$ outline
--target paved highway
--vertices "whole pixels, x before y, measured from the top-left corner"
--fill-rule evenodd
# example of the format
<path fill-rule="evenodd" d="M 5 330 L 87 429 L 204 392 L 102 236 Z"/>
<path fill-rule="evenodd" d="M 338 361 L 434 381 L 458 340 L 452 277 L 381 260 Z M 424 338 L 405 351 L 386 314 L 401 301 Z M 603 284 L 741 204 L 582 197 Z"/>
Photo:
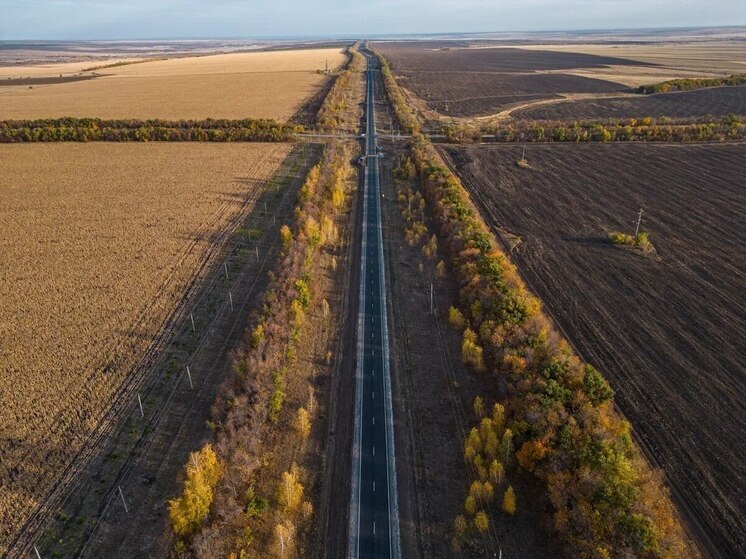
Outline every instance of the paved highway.
<path fill-rule="evenodd" d="M 384 558 L 397 559 L 401 558 L 394 444 L 392 400 L 387 325 L 386 284 L 381 220 L 380 191 L 375 120 L 375 99 L 374 78 L 378 70 L 376 58 L 363 51 L 368 60 L 367 74 L 365 160 L 360 288 L 356 374 L 355 428 L 354 432 L 348 557 L 352 559 Z"/>

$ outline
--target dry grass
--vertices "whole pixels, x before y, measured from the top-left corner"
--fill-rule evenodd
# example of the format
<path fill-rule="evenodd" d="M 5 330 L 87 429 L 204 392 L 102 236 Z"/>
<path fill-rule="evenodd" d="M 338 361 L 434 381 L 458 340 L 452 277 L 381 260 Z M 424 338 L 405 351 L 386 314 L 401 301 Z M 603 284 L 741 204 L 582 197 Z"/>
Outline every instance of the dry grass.
<path fill-rule="evenodd" d="M 32 90 L 25 86 L 3 86 L 0 79 L 0 119 L 50 118 L 67 116 L 123 119 L 130 118 L 198 119 L 209 118 L 272 118 L 283 121 L 289 119 L 304 101 L 318 91 L 327 78 L 316 71 L 325 69 L 327 61 L 331 69 L 339 67 L 346 59 L 341 49 L 307 49 L 305 50 L 240 53 L 171 59 L 104 69 L 99 71 L 103 76 L 90 80 L 59 84 L 34 86 Z M 59 70 L 53 65 L 45 65 L 35 77 L 64 75 L 72 66 L 64 63 Z M 19 68 L 0 68 L 0 76 L 11 71 L 17 77 Z M 74 63 L 74 68 L 80 69 L 81 63 Z M 23 75 L 28 75 L 24 66 Z"/>
<path fill-rule="evenodd" d="M 37 504 L 101 418 L 116 390 L 122 385 L 179 304 L 185 288 L 215 256 L 221 243 L 250 207 L 263 182 L 270 178 L 291 149 L 287 144 L 100 144 L 0 145 L 0 312 L 0 416 L 0 488 L 0 556 L 10 537 Z"/>

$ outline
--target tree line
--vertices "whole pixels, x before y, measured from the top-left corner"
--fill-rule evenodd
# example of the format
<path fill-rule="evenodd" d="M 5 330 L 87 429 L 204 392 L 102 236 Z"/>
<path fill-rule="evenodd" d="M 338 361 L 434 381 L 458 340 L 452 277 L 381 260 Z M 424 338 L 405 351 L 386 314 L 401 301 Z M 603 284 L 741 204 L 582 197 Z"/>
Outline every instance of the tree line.
<path fill-rule="evenodd" d="M 678 119 L 646 117 L 597 121 L 517 121 L 506 124 L 476 126 L 468 125 L 447 125 L 442 129 L 446 141 L 452 143 L 500 142 L 512 143 L 521 142 L 641 142 L 649 141 L 664 142 L 719 141 L 742 139 L 746 138 L 746 121 L 740 116 L 732 114 L 719 118 Z"/>
<path fill-rule="evenodd" d="M 358 52 L 359 42 L 348 49 L 349 58 L 346 68 L 337 77 L 322 105 L 317 116 L 316 123 L 319 130 L 326 132 L 342 129 L 356 132 L 362 112 L 359 99 L 357 99 L 353 87 L 362 86 L 361 75 L 364 65 L 364 57 Z M 352 110 L 352 105 L 357 105 L 357 110 Z"/>
<path fill-rule="evenodd" d="M 490 382 L 506 381 L 510 395 L 505 402 L 505 416 L 520 468 L 533 473 L 543 485 L 552 507 L 553 530 L 572 556 L 582 558 L 638 557 L 643 558 L 674 558 L 688 555 L 688 544 L 661 474 L 651 469 L 632 440 L 631 425 L 620 416 L 613 404 L 614 392 L 598 370 L 580 360 L 543 312 L 540 301 L 530 293 L 470 200 L 467 190 L 443 163 L 427 137 L 415 133 L 406 166 L 413 169 L 413 182 L 423 190 L 443 252 L 447 253 L 459 293 L 452 319 L 463 332 L 462 357 Z M 494 447 L 500 422 L 492 418 L 492 428 L 466 440 L 464 453 L 473 460 L 480 455 L 483 468 L 495 450 L 484 451 L 489 440 Z M 474 515 L 473 526 L 481 532 L 485 518 Z M 458 518 L 454 527 L 456 532 L 465 525 Z M 486 487 L 473 489 L 482 496 Z M 515 494 L 506 499 L 514 506 Z M 464 508 L 470 515 L 471 507 L 467 501 Z M 386 87 L 398 87 L 393 81 Z"/>
<path fill-rule="evenodd" d="M 213 142 L 283 142 L 293 140 L 295 135 L 303 130 L 301 126 L 281 123 L 268 119 L 243 119 L 237 120 L 225 119 L 179 120 L 174 121 L 157 119 L 142 120 L 134 119 L 118 119 L 80 118 L 64 117 L 66 118 L 27 120 L 10 120 L 0 121 L 0 143 L 39 142 L 87 142 L 91 141 L 140 142 L 154 141 L 171 142 L 186 142 L 190 141 Z"/>
<path fill-rule="evenodd" d="M 746 84 L 746 74 L 740 73 L 725 77 L 709 78 L 681 78 L 665 81 L 655 84 L 642 85 L 636 88 L 635 92 L 641 94 L 646 94 L 663 93 L 712 87 L 727 86 L 733 86 Z"/>
<path fill-rule="evenodd" d="M 301 451 L 311 433 L 316 407 L 312 386 L 308 384 L 308 398 L 302 406 L 287 409 L 287 388 L 290 375 L 298 375 L 298 350 L 308 312 L 314 304 L 328 312 L 328 302 L 315 300 L 313 285 L 321 268 L 315 264 L 321 251 L 336 242 L 338 235 L 335 219 L 348 206 L 349 190 L 354 187 L 354 171 L 351 164 L 353 146 L 339 142 L 331 142 L 326 145 L 320 162 L 310 170 L 299 192 L 292 225 L 287 224 L 280 227 L 281 255 L 260 308 L 247 327 L 241 348 L 233 354 L 234 374 L 222 387 L 213 408 L 214 441 L 200 451 L 198 463 L 214 464 L 207 475 L 195 474 L 195 460 L 190 458 L 182 494 L 170 503 L 171 527 L 177 537 L 173 551 L 178 556 L 247 558 L 270 548 L 279 557 L 293 557 L 301 535 L 310 528 L 313 506 L 304 493 L 302 469 L 293 463 L 274 483 L 276 491 L 260 495 L 256 487 L 261 478 L 265 484 L 272 470 L 268 467 L 266 441 L 279 436 L 285 445 L 295 445 Z"/>

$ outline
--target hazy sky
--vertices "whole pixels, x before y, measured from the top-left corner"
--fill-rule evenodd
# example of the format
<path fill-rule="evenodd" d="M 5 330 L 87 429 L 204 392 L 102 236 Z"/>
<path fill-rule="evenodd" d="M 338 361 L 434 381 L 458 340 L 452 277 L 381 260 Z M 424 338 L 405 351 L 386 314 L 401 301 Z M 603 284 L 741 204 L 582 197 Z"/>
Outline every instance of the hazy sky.
<path fill-rule="evenodd" d="M 367 36 L 394 33 L 411 33 L 603 29 L 729 25 L 746 25 L 746 0 L 372 0 L 366 3 L 347 0 L 0 0 L 0 40 L 19 39 L 93 39 L 270 37 L 275 36 Z"/>

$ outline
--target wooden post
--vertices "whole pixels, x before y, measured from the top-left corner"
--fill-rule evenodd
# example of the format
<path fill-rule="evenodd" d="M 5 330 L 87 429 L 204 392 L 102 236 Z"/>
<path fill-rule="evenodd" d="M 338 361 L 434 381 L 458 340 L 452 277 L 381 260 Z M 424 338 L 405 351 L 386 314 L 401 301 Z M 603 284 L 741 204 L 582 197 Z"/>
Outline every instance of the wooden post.
<path fill-rule="evenodd" d="M 39 552 L 36 546 L 33 546 L 34 551 L 37 558 L 37 559 L 41 559 L 41 557 Z"/>
<path fill-rule="evenodd" d="M 137 395 L 139 406 L 141 413 L 141 417 L 145 418 L 144 417 L 144 411 L 139 392 Z"/>
<path fill-rule="evenodd" d="M 232 294 L 229 290 L 229 298 L 231 311 L 233 312 L 234 309 L 233 304 L 232 298 Z"/>
<path fill-rule="evenodd" d="M 192 328 L 193 332 L 196 332 L 195 324 L 193 316 L 193 313 L 190 313 L 190 316 Z"/>
<path fill-rule="evenodd" d="M 227 262 L 224 262 L 224 266 L 225 276 L 227 280 L 228 278 Z"/>
<path fill-rule="evenodd" d="M 259 262 L 259 256 L 258 247 L 255 246 L 256 258 L 257 262 Z"/>
<path fill-rule="evenodd" d="M 187 373 L 190 386 L 190 389 L 193 389 L 193 384 L 190 371 L 190 368 L 187 364 L 186 369 L 186 371 Z"/>

